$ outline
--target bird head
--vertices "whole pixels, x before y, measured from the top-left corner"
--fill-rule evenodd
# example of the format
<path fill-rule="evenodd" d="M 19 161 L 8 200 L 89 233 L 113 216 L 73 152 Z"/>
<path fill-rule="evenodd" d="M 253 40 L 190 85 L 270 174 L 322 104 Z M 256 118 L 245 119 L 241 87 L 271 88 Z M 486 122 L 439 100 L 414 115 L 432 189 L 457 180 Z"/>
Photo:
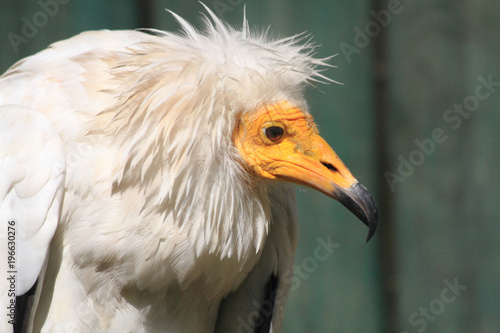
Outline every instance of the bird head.
<path fill-rule="evenodd" d="M 302 111 L 288 102 L 285 101 L 265 106 L 252 113 L 240 114 L 233 136 L 234 143 L 242 157 L 246 168 L 251 172 L 265 179 L 285 181 L 307 186 L 317 190 L 339 201 L 369 227 L 369 231 L 366 242 L 372 237 L 377 227 L 377 209 L 373 198 L 366 188 L 358 182 L 333 150 L 319 134 L 311 115 Z"/>

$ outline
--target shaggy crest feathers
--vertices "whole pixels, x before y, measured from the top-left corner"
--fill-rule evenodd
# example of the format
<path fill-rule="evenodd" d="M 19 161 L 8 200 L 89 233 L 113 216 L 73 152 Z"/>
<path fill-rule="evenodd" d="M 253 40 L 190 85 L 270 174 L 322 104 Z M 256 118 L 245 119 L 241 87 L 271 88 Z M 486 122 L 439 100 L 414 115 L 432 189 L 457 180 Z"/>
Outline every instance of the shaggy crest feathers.
<path fill-rule="evenodd" d="M 214 128 L 213 133 L 206 133 L 210 139 L 210 150 L 212 157 L 221 148 L 226 148 L 225 144 L 230 135 L 224 135 L 234 127 L 233 121 L 237 113 L 252 111 L 265 104 L 272 103 L 281 98 L 294 98 L 296 103 L 303 104 L 302 94 L 303 84 L 332 81 L 321 74 L 320 66 L 328 66 L 325 59 L 313 58 L 314 45 L 309 42 L 299 44 L 307 36 L 299 35 L 272 41 L 267 34 L 252 34 L 244 18 L 243 31 L 237 31 L 225 24 L 206 8 L 213 21 L 204 15 L 205 32 L 201 33 L 179 16 L 171 12 L 182 27 L 182 35 L 148 29 L 158 37 L 129 47 L 130 54 L 122 55 L 110 73 L 123 82 L 124 93 L 119 97 L 119 102 L 101 114 L 112 113 L 113 117 L 106 127 L 115 134 L 132 131 L 137 134 L 130 151 L 133 157 L 125 169 L 134 168 L 165 146 L 176 162 L 173 171 L 182 169 L 184 158 L 193 148 L 197 136 L 191 134 L 203 128 Z M 142 149 L 142 157 L 137 149 L 149 137 L 153 141 L 149 150 Z M 151 126 L 163 129 L 155 136 L 151 136 Z M 136 174 L 144 181 L 146 169 Z M 129 137 L 123 137 L 125 143 L 131 143 Z M 174 172 L 169 177 L 177 178 Z M 202 126 L 207 122 L 212 126 Z"/>

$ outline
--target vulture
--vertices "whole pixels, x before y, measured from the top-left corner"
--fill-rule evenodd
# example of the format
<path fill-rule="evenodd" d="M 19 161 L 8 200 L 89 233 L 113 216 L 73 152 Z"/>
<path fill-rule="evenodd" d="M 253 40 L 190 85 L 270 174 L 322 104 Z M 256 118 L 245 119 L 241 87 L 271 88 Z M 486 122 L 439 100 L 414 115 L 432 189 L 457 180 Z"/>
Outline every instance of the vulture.
<path fill-rule="evenodd" d="M 181 29 L 174 33 L 155 30 L 90 31 L 56 43 L 41 52 L 18 61 L 0 77 L 0 199 L 2 276 L 0 283 L 2 313 L 1 332 L 18 331 L 49 332 L 280 332 L 284 308 L 289 293 L 299 230 L 294 185 L 306 185 L 340 202 L 369 227 L 368 240 L 373 236 L 378 222 L 376 205 L 369 191 L 360 184 L 320 135 L 308 108 L 304 94 L 305 87 L 331 81 L 322 74 L 330 58 L 315 58 L 314 44 L 303 34 L 285 38 L 272 38 L 269 33 L 251 31 L 245 18 L 241 28 L 232 28 L 208 9 L 199 30 L 172 12 Z"/>

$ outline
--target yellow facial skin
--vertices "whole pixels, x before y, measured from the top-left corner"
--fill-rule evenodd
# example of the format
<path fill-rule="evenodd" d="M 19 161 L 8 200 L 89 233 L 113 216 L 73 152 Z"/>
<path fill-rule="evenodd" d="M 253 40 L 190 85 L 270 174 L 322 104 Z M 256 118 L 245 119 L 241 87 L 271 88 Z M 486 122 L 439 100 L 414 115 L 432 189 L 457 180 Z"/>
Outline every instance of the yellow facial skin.
<path fill-rule="evenodd" d="M 242 114 L 234 133 L 233 140 L 248 168 L 264 178 L 283 180 L 311 187 L 332 197 L 336 189 L 335 185 L 347 189 L 357 182 L 350 172 L 332 149 L 320 136 L 311 115 L 305 113 L 285 101 L 274 105 L 268 105 L 251 114 Z"/>

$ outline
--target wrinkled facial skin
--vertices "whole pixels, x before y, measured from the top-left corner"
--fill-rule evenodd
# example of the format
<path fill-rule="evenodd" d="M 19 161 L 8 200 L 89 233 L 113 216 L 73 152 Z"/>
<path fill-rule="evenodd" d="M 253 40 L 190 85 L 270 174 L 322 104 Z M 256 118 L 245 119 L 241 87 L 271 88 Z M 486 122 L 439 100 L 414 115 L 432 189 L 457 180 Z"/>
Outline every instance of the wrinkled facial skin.
<path fill-rule="evenodd" d="M 352 186 L 356 180 L 331 148 L 320 136 L 311 115 L 307 114 L 285 102 L 277 104 L 266 106 L 251 114 L 242 114 L 239 124 L 234 133 L 234 141 L 247 166 L 263 178 L 288 181 L 314 188 L 322 192 L 331 193 L 335 188 L 333 184 L 346 188 Z M 282 136 L 273 135 L 273 133 L 280 132 L 277 128 L 282 130 Z"/>

